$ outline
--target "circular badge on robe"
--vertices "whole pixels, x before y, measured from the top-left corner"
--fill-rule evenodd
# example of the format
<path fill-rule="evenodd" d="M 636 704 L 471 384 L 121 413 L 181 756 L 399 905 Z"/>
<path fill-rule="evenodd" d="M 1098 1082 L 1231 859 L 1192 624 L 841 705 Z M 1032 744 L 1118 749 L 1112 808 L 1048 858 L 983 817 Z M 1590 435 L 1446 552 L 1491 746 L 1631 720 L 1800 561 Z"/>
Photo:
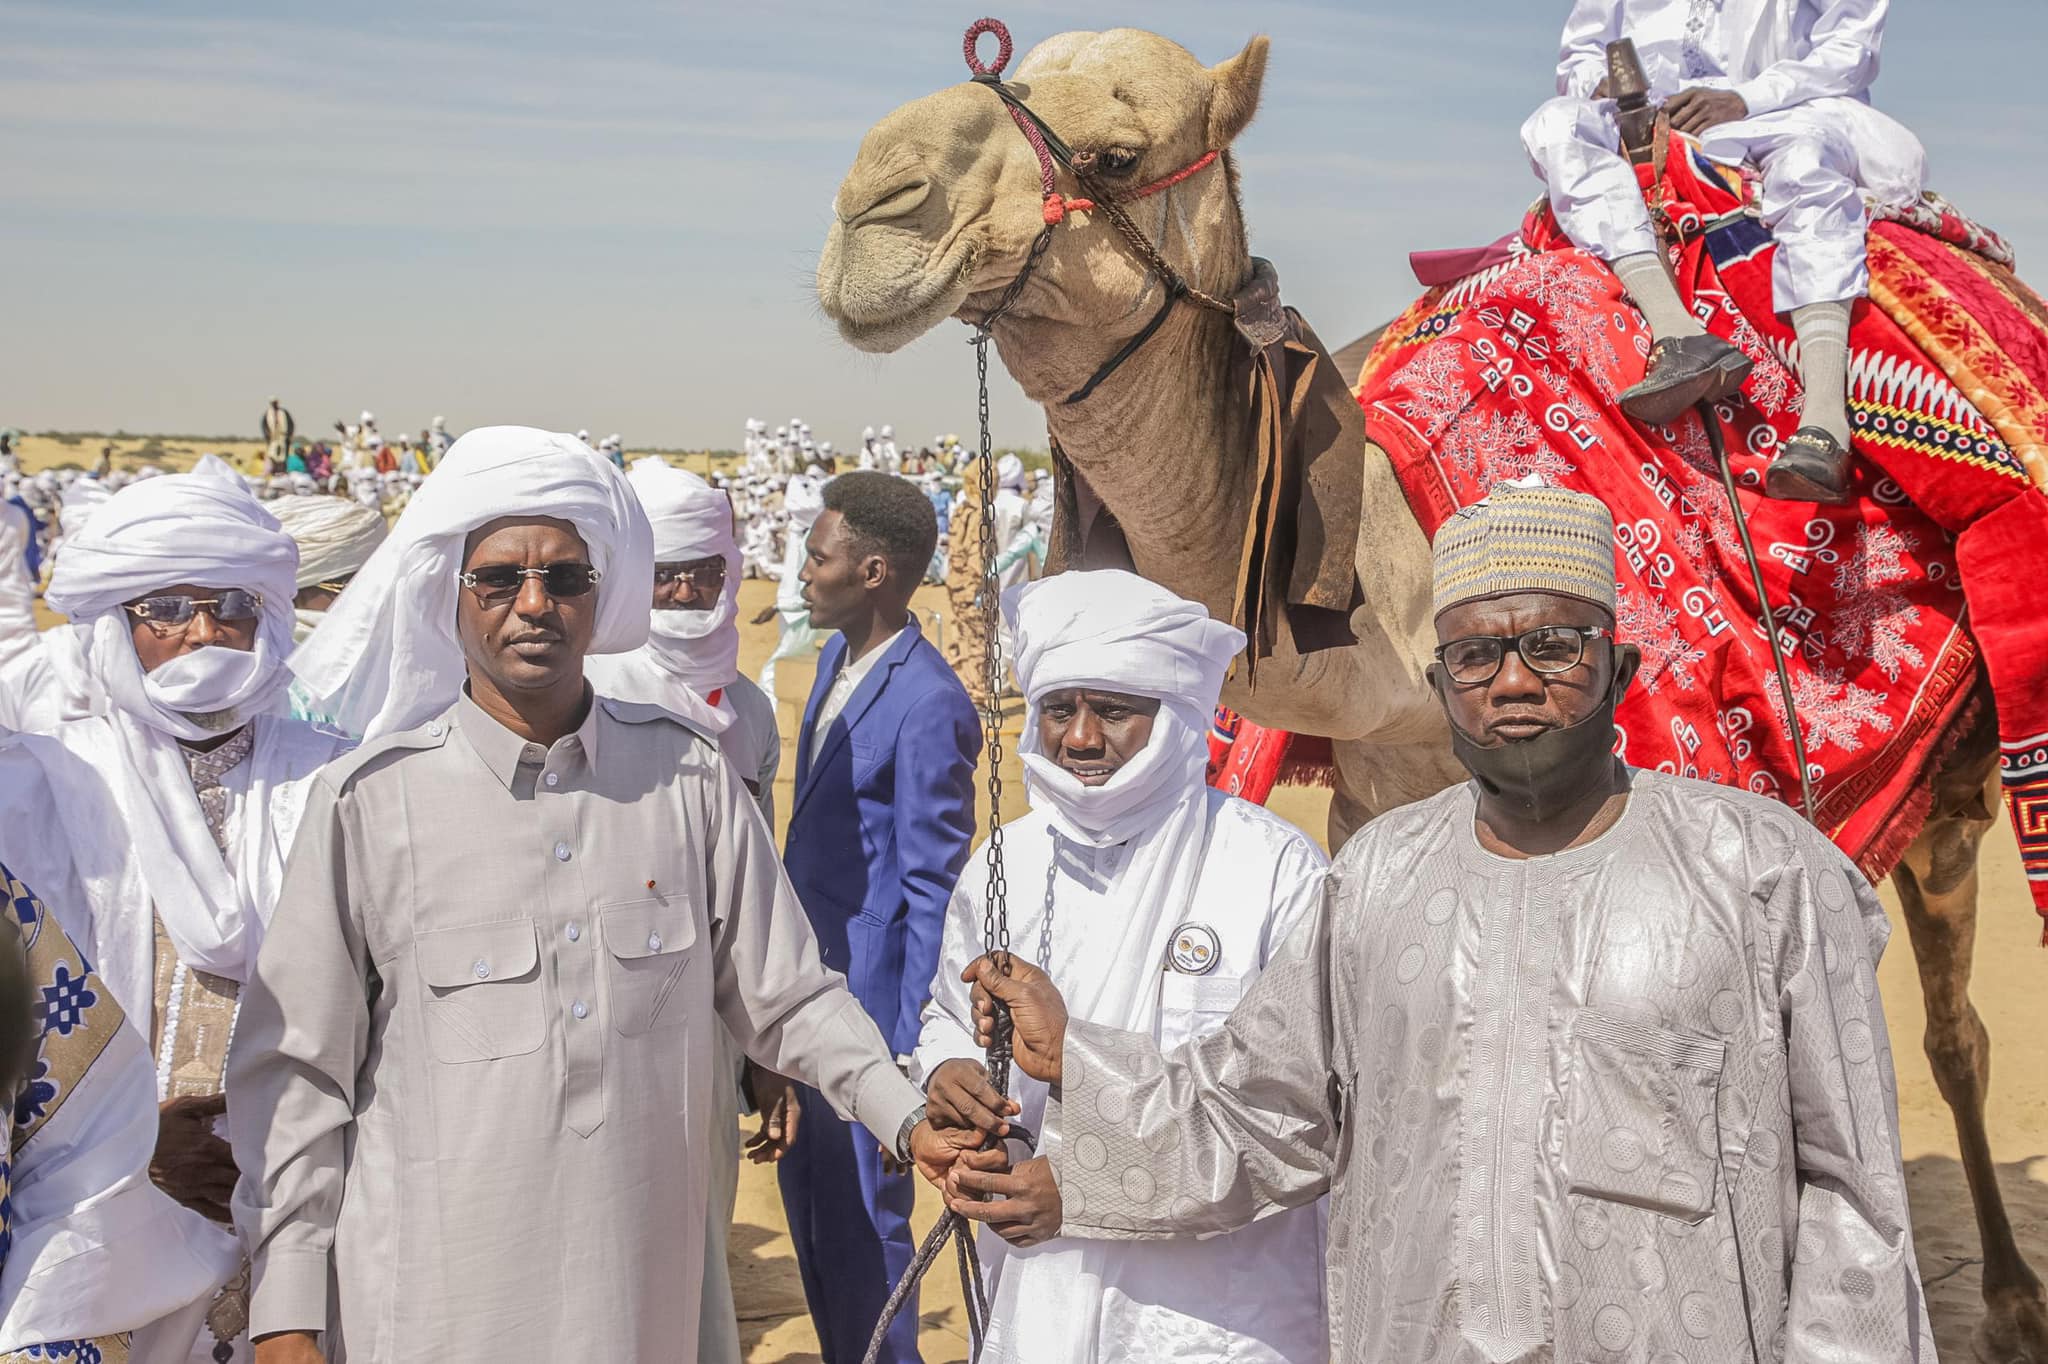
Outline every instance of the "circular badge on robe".
<path fill-rule="evenodd" d="M 1220 939 L 1214 930 L 1205 924 L 1190 922 L 1178 926 L 1173 932 L 1168 949 L 1168 966 L 1175 972 L 1192 975 L 1205 975 L 1216 969 L 1221 959 Z"/>

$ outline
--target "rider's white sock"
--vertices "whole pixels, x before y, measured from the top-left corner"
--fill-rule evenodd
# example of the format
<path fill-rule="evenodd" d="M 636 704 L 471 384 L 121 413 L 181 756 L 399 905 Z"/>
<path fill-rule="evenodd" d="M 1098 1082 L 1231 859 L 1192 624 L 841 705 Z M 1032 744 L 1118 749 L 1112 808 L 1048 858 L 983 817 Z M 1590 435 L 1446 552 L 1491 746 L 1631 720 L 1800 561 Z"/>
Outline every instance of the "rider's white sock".
<path fill-rule="evenodd" d="M 1847 363 L 1851 305 L 1846 301 L 1807 304 L 1793 310 L 1791 318 L 1799 347 L 1799 367 L 1804 396 L 1799 424 L 1824 429 L 1846 448 L 1850 443 L 1850 426 L 1846 397 Z"/>
<path fill-rule="evenodd" d="M 1618 257 L 1611 262 L 1611 267 L 1644 316 L 1654 339 L 1661 340 L 1703 334 L 1704 329 L 1686 308 L 1659 254 L 1655 252 L 1642 252 Z"/>

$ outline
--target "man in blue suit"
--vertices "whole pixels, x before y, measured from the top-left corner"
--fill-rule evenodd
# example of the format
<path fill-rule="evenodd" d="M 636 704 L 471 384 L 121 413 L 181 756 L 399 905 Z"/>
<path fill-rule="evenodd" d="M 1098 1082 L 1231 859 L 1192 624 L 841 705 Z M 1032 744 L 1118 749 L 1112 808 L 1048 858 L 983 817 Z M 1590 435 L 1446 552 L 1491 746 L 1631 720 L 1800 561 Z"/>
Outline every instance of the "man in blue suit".
<path fill-rule="evenodd" d="M 849 472 L 827 483 L 800 577 L 814 627 L 839 632 L 824 648 L 799 734 L 794 798 L 785 853 L 786 868 L 813 925 L 825 963 L 847 975 L 850 987 L 900 1059 L 913 1052 L 937 963 L 949 897 L 968 854 L 974 821 L 974 771 L 982 740 L 978 717 L 961 683 L 933 645 L 923 639 L 908 604 L 936 548 L 936 525 L 930 504 L 912 482 L 881 472 Z M 871 1136 L 835 1117 L 820 1096 L 806 1090 L 804 1134 L 778 1166 L 784 1203 L 825 1364 L 859 1364 L 888 1295 L 912 1257 L 912 1177 L 889 1166 Z M 917 1299 L 913 1294 L 892 1325 L 882 1360 L 919 1364 Z"/>

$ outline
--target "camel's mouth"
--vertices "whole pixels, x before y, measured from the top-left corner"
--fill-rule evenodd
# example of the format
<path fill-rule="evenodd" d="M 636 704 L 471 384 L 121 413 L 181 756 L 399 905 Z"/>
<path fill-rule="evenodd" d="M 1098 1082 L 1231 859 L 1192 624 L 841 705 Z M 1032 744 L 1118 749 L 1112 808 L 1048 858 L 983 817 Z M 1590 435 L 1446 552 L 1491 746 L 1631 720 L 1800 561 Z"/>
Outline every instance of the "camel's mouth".
<path fill-rule="evenodd" d="M 952 316 L 968 297 L 981 255 L 979 242 L 963 235 L 936 259 L 927 258 L 917 242 L 906 234 L 849 233 L 834 225 L 820 261 L 817 282 L 820 304 L 848 343 L 867 353 L 887 353 L 899 350 Z"/>

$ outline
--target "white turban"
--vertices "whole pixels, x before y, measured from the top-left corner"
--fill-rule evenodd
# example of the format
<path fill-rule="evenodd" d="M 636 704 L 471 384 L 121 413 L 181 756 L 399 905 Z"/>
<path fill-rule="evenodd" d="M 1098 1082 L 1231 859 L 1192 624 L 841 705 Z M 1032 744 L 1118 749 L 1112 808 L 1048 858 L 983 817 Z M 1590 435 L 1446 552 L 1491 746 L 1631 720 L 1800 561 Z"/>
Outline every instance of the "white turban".
<path fill-rule="evenodd" d="M 1208 731 L 1224 677 L 1246 639 L 1239 630 L 1211 618 L 1206 609 L 1130 572 L 1107 570 L 1056 574 L 1005 593 L 1004 606 L 1011 623 L 1016 677 L 1029 706 L 1019 750 L 1034 808 L 1047 809 L 1063 834 L 1102 846 L 1122 842 L 1157 827 L 1204 784 Z M 1045 755 L 1038 739 L 1039 706 L 1044 695 L 1067 688 L 1089 688 L 1155 698 L 1162 702 L 1146 747 L 1101 787 L 1087 788 Z"/>
<path fill-rule="evenodd" d="M 282 665 L 291 647 L 292 606 L 298 561 L 298 547 L 241 480 L 217 460 L 191 472 L 133 483 L 104 500 L 83 529 L 64 538 L 45 598 L 51 609 L 67 616 L 93 682 L 104 688 L 114 706 L 143 724 L 184 739 L 216 738 L 225 723 L 270 709 L 289 682 Z M 134 648 L 131 624 L 122 604 L 160 588 L 181 584 L 213 589 L 246 588 L 262 596 L 261 618 L 253 651 L 205 648 L 177 657 L 145 677 Z M 219 717 L 202 726 L 192 715 Z"/>
<path fill-rule="evenodd" d="M 652 525 L 654 562 L 670 564 L 718 556 L 726 567 L 724 586 L 717 607 L 707 611 L 649 610 L 649 642 L 633 654 L 592 661 L 587 671 L 598 690 L 617 699 L 665 706 L 714 735 L 726 730 L 735 718 L 731 703 L 722 693 L 738 676 L 737 598 L 740 580 L 740 555 L 732 533 L 732 506 L 729 497 L 697 476 L 651 456 L 633 461 L 627 479 Z"/>
<path fill-rule="evenodd" d="M 298 545 L 300 554 L 297 588 L 302 589 L 326 581 L 343 578 L 360 570 L 389 532 L 384 519 L 375 510 L 339 497 L 296 494 L 275 499 L 269 508 Z"/>
<path fill-rule="evenodd" d="M 808 531 L 823 511 L 822 484 L 818 478 L 808 474 L 791 477 L 784 495 L 784 509 L 792 526 Z"/>
<path fill-rule="evenodd" d="M 116 761 L 99 775 L 117 788 L 153 903 L 183 961 L 202 970 L 243 977 L 283 867 L 276 839 L 242 838 L 243 859 L 231 876 L 206 825 L 176 740 L 213 738 L 281 705 L 288 678 L 283 662 L 290 649 L 298 548 L 241 481 L 215 461 L 194 472 L 135 482 L 108 498 L 84 530 L 66 540 L 45 596 L 52 609 L 68 615 L 71 648 L 52 649 L 53 661 L 71 659 L 107 697 Z M 179 583 L 209 589 L 244 588 L 262 595 L 254 649 L 207 647 L 177 656 L 144 674 L 123 603 Z"/>
<path fill-rule="evenodd" d="M 455 628 L 459 570 L 466 536 L 477 527 L 504 517 L 549 517 L 568 521 L 578 531 L 601 575 L 591 653 L 623 653 L 647 641 L 653 558 L 651 527 L 622 472 L 573 437 L 523 427 L 474 428 L 455 441 L 434 473 L 412 496 L 392 531 L 290 662 L 319 711 L 365 740 L 416 727 L 454 702 L 467 675 Z"/>
<path fill-rule="evenodd" d="M 997 478 L 998 488 L 1022 492 L 1025 470 L 1020 458 L 1014 454 L 1003 454 L 997 462 Z"/>

